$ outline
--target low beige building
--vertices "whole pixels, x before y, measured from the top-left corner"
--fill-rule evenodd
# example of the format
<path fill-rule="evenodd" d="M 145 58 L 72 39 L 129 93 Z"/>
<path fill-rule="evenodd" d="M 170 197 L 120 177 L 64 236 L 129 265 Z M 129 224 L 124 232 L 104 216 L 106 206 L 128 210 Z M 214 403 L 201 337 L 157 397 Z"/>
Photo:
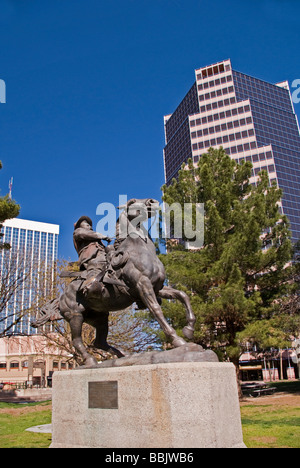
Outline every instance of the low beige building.
<path fill-rule="evenodd" d="M 71 370 L 75 365 L 73 356 L 62 351 L 56 345 L 49 345 L 45 337 L 37 335 L 31 336 L 15 336 L 5 337 L 0 339 L 0 385 L 6 387 L 12 386 L 27 387 L 36 386 L 45 387 L 51 385 L 52 373 L 58 370 Z"/>

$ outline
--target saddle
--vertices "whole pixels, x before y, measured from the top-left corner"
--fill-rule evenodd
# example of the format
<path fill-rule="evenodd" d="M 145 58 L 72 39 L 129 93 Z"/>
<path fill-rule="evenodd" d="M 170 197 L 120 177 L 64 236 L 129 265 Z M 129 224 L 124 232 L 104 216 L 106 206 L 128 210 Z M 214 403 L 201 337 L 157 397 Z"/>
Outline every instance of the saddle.
<path fill-rule="evenodd" d="M 95 281 L 105 284 L 109 284 L 128 288 L 125 283 L 117 278 L 113 266 L 115 269 L 115 263 L 118 264 L 117 267 L 119 267 L 118 261 L 115 260 L 114 257 L 119 255 L 114 255 L 114 249 L 111 245 L 105 248 L 106 252 L 106 257 L 107 263 L 105 268 L 95 277 Z M 87 270 L 75 271 L 63 270 L 59 276 L 62 278 L 70 278 L 75 279 L 86 280 L 88 274 Z M 73 267 L 78 264 L 77 262 L 70 262 L 68 266 Z"/>

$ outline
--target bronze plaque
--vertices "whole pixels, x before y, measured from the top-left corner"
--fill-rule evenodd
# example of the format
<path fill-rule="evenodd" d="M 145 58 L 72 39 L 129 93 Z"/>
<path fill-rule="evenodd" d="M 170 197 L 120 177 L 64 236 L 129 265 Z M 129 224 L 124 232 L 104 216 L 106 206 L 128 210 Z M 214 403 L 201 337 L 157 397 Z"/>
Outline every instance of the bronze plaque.
<path fill-rule="evenodd" d="M 89 401 L 88 405 L 89 408 L 108 409 L 118 409 L 118 381 L 99 381 L 97 382 L 88 382 L 88 391 Z"/>

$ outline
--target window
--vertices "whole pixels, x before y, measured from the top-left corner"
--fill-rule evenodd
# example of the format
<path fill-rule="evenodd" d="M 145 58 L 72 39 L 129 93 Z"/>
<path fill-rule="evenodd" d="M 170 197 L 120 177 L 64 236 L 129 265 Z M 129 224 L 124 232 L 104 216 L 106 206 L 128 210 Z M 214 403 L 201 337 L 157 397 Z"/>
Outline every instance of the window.
<path fill-rule="evenodd" d="M 19 362 L 15 361 L 14 361 L 10 363 L 10 369 L 19 369 Z"/>
<path fill-rule="evenodd" d="M 6 369 L 7 365 L 6 362 L 0 362 L 0 369 Z"/>

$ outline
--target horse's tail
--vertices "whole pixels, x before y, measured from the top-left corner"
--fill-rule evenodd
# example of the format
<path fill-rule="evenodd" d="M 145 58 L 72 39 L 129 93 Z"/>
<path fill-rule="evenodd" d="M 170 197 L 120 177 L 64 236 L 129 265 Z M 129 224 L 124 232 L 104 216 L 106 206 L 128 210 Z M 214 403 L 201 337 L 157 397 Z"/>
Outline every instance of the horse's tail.
<path fill-rule="evenodd" d="M 45 324 L 50 321 L 60 320 L 63 319 L 63 318 L 60 312 L 59 301 L 59 299 L 53 299 L 47 303 L 40 309 L 41 317 L 31 322 L 31 325 L 35 328 L 39 327 Z"/>

